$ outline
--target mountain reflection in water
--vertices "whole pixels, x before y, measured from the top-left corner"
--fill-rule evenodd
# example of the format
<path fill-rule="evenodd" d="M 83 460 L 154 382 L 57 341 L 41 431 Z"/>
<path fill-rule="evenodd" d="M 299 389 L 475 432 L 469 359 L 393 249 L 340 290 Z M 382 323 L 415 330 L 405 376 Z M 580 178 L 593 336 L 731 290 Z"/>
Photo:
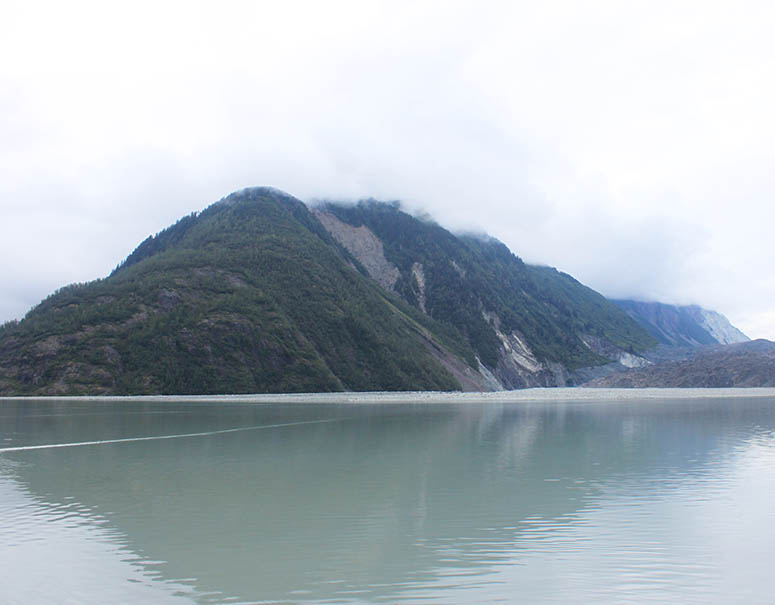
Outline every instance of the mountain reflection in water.
<path fill-rule="evenodd" d="M 1 448 L 113 440 L 105 444 L 0 452 L 2 540 L 0 562 L 19 603 L 46 592 L 90 603 L 89 596 L 131 587 L 121 600 L 143 601 L 148 590 L 172 601 L 225 602 L 413 601 L 476 602 L 520 598 L 526 601 L 727 600 L 767 601 L 775 478 L 775 400 L 768 398 L 640 401 L 634 391 L 630 400 L 614 403 L 532 403 L 254 405 L 222 403 L 0 402 Z M 37 580 L 41 555 L 47 563 L 44 583 Z"/>

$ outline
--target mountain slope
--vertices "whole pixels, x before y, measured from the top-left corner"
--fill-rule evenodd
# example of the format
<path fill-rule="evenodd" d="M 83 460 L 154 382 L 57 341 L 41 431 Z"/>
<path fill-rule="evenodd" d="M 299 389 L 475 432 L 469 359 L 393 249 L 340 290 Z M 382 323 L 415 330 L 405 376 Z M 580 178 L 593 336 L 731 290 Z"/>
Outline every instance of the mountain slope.
<path fill-rule="evenodd" d="M 254 188 L 235 193 L 143 241 L 106 279 L 65 287 L 33 308 L 22 321 L 0 327 L 0 394 L 104 394 L 284 392 L 347 390 L 481 390 L 574 384 L 581 379 L 580 368 L 617 361 L 633 365 L 656 340 L 621 309 L 571 277 L 552 268 L 528 266 L 492 237 L 455 236 L 434 223 L 405 214 L 394 204 L 367 202 L 354 206 L 328 204 L 311 211 L 297 199 L 270 188 Z"/>
<path fill-rule="evenodd" d="M 0 392 L 7 394 L 98 393 L 203 393 L 413 389 L 458 389 L 462 385 L 441 362 L 450 358 L 465 373 L 464 359 L 473 362 L 473 354 L 462 339 L 388 295 L 352 267 L 325 230 L 301 202 L 272 189 L 252 189 L 237 193 L 143 242 L 109 278 L 65 288 L 45 300 L 17 324 L 6 325 L 0 334 Z"/>
<path fill-rule="evenodd" d="M 674 346 L 693 346 L 713 344 L 730 344 L 749 341 L 748 337 L 730 323 L 727 318 L 717 312 L 704 309 L 696 305 L 686 306 L 678 306 L 654 302 L 645 302 L 629 300 L 616 300 L 613 301 L 653 335 L 661 343 Z"/>
<path fill-rule="evenodd" d="M 417 219 L 401 211 L 397 205 L 365 201 L 355 205 L 327 203 L 316 208 L 316 215 L 336 239 L 361 261 L 375 280 L 439 322 L 452 325 L 467 338 L 481 363 L 505 388 L 564 385 L 574 380 L 571 372 L 577 368 L 604 363 L 641 352 L 656 344 L 653 338 L 614 304 L 569 276 L 551 268 L 526 265 L 494 238 L 454 235 L 432 222 Z"/>

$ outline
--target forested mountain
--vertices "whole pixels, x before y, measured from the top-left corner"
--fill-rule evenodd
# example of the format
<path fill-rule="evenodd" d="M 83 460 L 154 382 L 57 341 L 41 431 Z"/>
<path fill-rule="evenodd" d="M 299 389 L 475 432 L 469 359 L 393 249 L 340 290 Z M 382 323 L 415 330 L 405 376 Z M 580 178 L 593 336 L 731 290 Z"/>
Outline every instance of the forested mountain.
<path fill-rule="evenodd" d="M 507 388 L 565 385 L 574 382 L 573 370 L 632 358 L 657 343 L 645 330 L 603 296 L 553 268 L 526 265 L 501 242 L 486 236 L 456 236 L 431 221 L 418 219 L 403 212 L 394 204 L 365 201 L 353 206 L 330 203 L 315 208 L 315 214 L 338 241 L 360 260 L 374 279 L 412 305 L 440 322 L 454 327 L 463 335 L 487 370 L 493 373 L 500 385 Z"/>
<path fill-rule="evenodd" d="M 326 204 L 312 210 L 291 196 L 267 187 L 239 191 L 145 240 L 106 279 L 68 286 L 49 296 L 19 321 L 0 327 L 0 394 L 230 393 L 345 390 L 478 390 L 574 384 L 578 368 L 634 359 L 657 341 L 618 307 L 571 277 L 550 268 L 526 265 L 499 242 L 488 237 L 455 236 L 434 223 L 407 215 L 394 204 L 364 202 L 354 206 Z"/>

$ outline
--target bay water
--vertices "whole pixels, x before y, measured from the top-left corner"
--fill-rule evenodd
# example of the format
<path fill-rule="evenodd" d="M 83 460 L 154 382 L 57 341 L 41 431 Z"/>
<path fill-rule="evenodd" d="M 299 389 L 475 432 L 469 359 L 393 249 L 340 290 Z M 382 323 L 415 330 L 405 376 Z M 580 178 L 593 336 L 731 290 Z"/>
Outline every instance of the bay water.
<path fill-rule="evenodd" d="M 114 399 L 0 399 L 0 603 L 369 603 L 600 602 L 771 603 L 775 559 L 775 391 L 619 391 L 555 389 L 491 395 L 415 394 Z"/>

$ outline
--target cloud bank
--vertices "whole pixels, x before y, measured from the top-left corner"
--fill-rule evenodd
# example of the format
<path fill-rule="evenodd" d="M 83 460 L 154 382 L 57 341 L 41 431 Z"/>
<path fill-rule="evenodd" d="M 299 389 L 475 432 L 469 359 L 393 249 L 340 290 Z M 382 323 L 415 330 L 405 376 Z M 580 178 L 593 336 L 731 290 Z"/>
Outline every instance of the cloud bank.
<path fill-rule="evenodd" d="M 775 339 L 775 286 L 769 241 L 775 221 L 772 142 L 775 138 L 774 10 L 769 3 L 569 2 L 524 3 L 422 2 L 138 3 L 118 7 L 99 2 L 51 3 L 10 2 L 0 25 L 0 54 L 14 60 L 0 62 L 0 321 L 17 318 L 58 286 L 104 276 L 146 236 L 243 186 L 272 185 L 303 199 L 401 199 L 409 209 L 426 211 L 450 229 L 488 231 L 529 262 L 553 265 L 607 295 L 698 304 L 721 311 L 750 336 Z"/>

